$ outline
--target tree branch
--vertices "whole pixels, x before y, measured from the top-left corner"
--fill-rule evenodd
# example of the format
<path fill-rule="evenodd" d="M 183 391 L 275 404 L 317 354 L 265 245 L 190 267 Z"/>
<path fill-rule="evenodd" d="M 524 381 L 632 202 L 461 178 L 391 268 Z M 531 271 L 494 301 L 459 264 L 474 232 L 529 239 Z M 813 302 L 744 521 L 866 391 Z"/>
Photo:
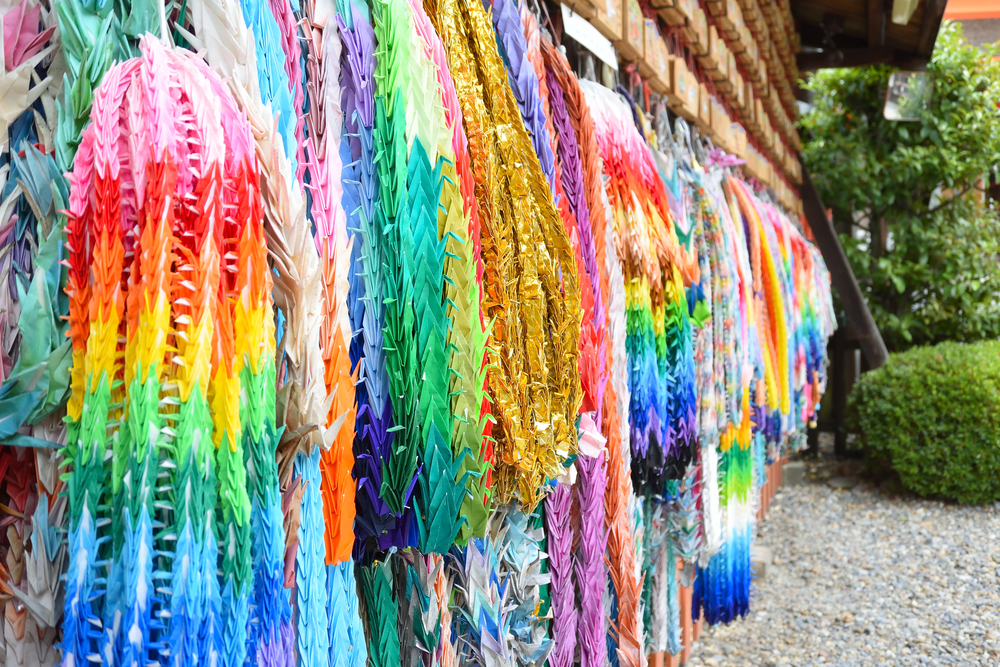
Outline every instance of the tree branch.
<path fill-rule="evenodd" d="M 926 214 L 931 214 L 943 209 L 948 206 L 956 200 L 959 199 L 975 187 L 973 183 L 967 185 L 957 194 L 950 198 L 946 201 L 933 208 L 928 208 Z"/>

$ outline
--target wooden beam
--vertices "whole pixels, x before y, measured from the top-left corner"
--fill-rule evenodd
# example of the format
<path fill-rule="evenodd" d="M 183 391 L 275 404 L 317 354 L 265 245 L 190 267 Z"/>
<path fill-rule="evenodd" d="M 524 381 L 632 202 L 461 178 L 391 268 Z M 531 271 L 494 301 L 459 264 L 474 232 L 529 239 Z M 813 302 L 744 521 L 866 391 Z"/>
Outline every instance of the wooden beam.
<path fill-rule="evenodd" d="M 868 26 L 868 45 L 870 49 L 875 49 L 884 45 L 885 41 L 885 9 L 884 0 L 867 0 Z"/>
<path fill-rule="evenodd" d="M 916 51 L 918 55 L 929 57 L 932 53 L 937 34 L 940 28 L 944 12 L 947 4 L 947 0 L 924 0 L 925 2 L 919 40 Z"/>
<path fill-rule="evenodd" d="M 847 316 L 856 332 L 859 344 L 872 370 L 881 367 L 888 358 L 888 352 L 835 231 L 800 153 L 798 157 L 802 168 L 802 184 L 800 189 L 806 218 L 829 271 L 833 285 L 841 297 Z"/>
<path fill-rule="evenodd" d="M 807 53 L 798 53 L 797 58 L 797 66 L 800 71 L 811 71 L 826 68 L 857 67 L 874 64 L 883 64 L 892 62 L 896 57 L 896 51 L 889 47 L 884 46 L 876 48 L 847 48 L 834 51 L 827 51 Z"/>

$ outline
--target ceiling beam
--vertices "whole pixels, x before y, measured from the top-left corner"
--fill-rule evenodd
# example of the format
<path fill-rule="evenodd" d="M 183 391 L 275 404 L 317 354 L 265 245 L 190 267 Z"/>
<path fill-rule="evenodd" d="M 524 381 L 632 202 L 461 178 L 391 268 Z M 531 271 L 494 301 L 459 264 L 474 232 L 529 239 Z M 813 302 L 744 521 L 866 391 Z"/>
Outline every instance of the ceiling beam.
<path fill-rule="evenodd" d="M 870 49 L 875 49 L 884 45 L 885 41 L 885 7 L 884 0 L 867 0 L 868 22 L 868 45 Z"/>
<path fill-rule="evenodd" d="M 892 62 L 896 57 L 895 49 L 883 46 L 876 48 L 851 48 L 808 53 L 801 53 L 797 55 L 797 66 L 800 71 L 810 71 L 827 68 L 854 67 L 876 64 L 883 64 Z"/>
<path fill-rule="evenodd" d="M 916 53 L 921 56 L 930 56 L 933 50 L 934 45 L 943 17 L 944 12 L 947 4 L 947 0 L 925 0 L 923 16 Z"/>

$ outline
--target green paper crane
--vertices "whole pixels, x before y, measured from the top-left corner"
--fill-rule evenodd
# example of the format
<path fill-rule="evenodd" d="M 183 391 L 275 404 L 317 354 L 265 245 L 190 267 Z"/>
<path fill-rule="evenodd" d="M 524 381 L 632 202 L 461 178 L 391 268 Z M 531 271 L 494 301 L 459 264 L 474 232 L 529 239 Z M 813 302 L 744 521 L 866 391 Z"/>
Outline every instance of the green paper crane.
<path fill-rule="evenodd" d="M 391 562 L 381 562 L 362 568 L 362 584 L 368 617 L 369 643 L 368 651 L 370 667 L 396 667 L 401 664 L 399 634 L 397 628 L 397 600 L 393 587 L 393 576 Z"/>
<path fill-rule="evenodd" d="M 416 318 L 420 377 L 416 383 L 419 390 L 417 402 L 422 440 L 422 466 L 418 475 L 417 514 L 421 552 L 445 554 L 453 543 L 461 525 L 460 510 L 464 494 L 464 479 L 460 479 L 462 458 L 453 459 L 448 342 L 451 323 L 443 305 L 445 240 L 439 240 L 437 212 L 442 190 L 442 158 L 432 173 L 428 157 L 420 139 L 415 139 L 410 157 L 408 175 L 410 213 L 409 217 L 414 236 L 414 311 Z"/>
<path fill-rule="evenodd" d="M 404 37 L 409 28 L 405 6 L 400 0 L 377 0 L 374 5 L 375 31 L 378 42 L 376 76 L 376 110 L 374 134 L 375 162 L 380 184 L 380 201 L 375 213 L 375 224 L 383 236 L 381 259 L 386 280 L 384 344 L 395 426 L 393 449 L 388 461 L 383 462 L 383 479 L 380 494 L 392 512 L 400 517 L 406 509 L 412 493 L 418 462 L 417 416 L 412 398 L 416 395 L 415 370 L 417 362 L 412 301 L 413 280 L 412 239 L 407 210 L 406 103 L 403 92 L 406 88 L 406 69 L 401 65 L 409 58 Z"/>

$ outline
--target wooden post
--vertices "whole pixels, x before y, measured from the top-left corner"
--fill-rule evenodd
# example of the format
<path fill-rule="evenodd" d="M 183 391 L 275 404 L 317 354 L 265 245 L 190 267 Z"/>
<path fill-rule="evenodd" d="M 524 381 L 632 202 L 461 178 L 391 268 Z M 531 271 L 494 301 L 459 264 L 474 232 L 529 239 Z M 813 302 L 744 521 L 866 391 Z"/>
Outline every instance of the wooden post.
<path fill-rule="evenodd" d="M 773 464 L 768 466 L 768 478 L 764 488 L 763 503 L 762 503 L 765 517 L 769 507 L 771 492 L 771 487 L 773 483 Z"/>
<path fill-rule="evenodd" d="M 681 605 L 681 622 L 682 642 L 683 648 L 680 661 L 682 665 L 688 662 L 691 652 L 693 641 L 692 607 L 693 589 L 690 587 L 681 587 L 679 592 Z"/>
<path fill-rule="evenodd" d="M 832 410 L 832 420 L 835 437 L 834 449 L 837 454 L 846 450 L 846 433 L 844 426 L 846 418 L 848 393 L 852 382 L 854 367 L 853 350 L 849 350 L 847 344 L 847 327 L 840 327 L 834 334 L 831 341 L 833 351 L 830 368 L 832 384 L 833 403 Z"/>

